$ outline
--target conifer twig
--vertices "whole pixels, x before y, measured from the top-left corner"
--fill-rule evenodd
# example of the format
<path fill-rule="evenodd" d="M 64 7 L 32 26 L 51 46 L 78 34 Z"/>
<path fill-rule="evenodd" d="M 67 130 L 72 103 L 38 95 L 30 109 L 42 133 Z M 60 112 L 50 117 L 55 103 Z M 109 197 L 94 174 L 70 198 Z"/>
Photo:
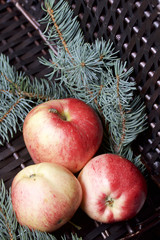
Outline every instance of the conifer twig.
<path fill-rule="evenodd" d="M 146 116 L 144 112 L 144 105 L 140 103 L 140 98 L 134 96 L 136 88 L 135 82 L 131 82 L 129 79 L 132 69 L 125 71 L 126 63 L 121 63 L 109 40 L 107 43 L 104 39 L 96 40 L 93 44 L 85 43 L 77 20 L 73 19 L 73 13 L 69 8 L 69 6 L 66 1 L 59 0 L 56 4 L 54 0 L 45 0 L 44 4 L 46 15 L 40 22 L 46 24 L 46 28 L 44 32 L 46 39 L 51 43 L 52 41 L 57 43 L 57 56 L 50 50 L 51 62 L 50 62 L 43 58 L 39 61 L 52 69 L 51 73 L 47 76 L 50 81 L 56 73 L 58 77 L 54 79 L 55 83 L 60 85 L 62 90 L 66 90 L 68 92 L 68 96 L 72 96 L 80 99 L 91 105 L 99 114 L 103 122 L 105 133 L 108 137 L 109 141 L 104 140 L 107 145 L 107 149 L 114 153 L 123 155 L 134 161 L 130 150 L 131 144 L 136 138 L 138 134 L 146 129 Z M 68 19 L 64 19 L 66 15 Z"/>
<path fill-rule="evenodd" d="M 22 72 L 18 73 L 13 66 L 10 66 L 9 62 L 9 58 L 2 54 L 0 56 L 0 129 L 1 135 L 0 140 L 0 144 L 3 145 L 5 141 L 9 141 L 9 140 L 17 131 L 21 131 L 24 119 L 33 106 L 37 105 L 43 101 L 47 101 L 53 98 L 58 98 L 60 93 L 59 86 L 55 86 L 53 82 L 49 82 L 45 79 L 41 79 L 37 80 L 36 78 L 32 80 Z"/>
<path fill-rule="evenodd" d="M 58 25 L 56 22 L 54 15 L 54 13 L 53 9 L 51 9 L 48 5 L 47 11 L 50 16 L 52 20 L 56 30 L 63 45 L 66 51 L 72 59 L 71 53 L 69 51 L 66 41 L 65 41 Z"/>
<path fill-rule="evenodd" d="M 19 105 L 19 103 L 23 97 L 19 97 L 15 103 L 13 103 L 13 105 L 9 108 L 7 112 L 3 113 L 5 114 L 0 118 L 0 123 L 5 119 L 16 106 L 18 103 Z"/>
<path fill-rule="evenodd" d="M 117 77 L 117 93 L 118 101 L 120 112 L 122 124 L 122 131 L 119 144 L 120 145 L 116 146 L 115 150 L 118 154 L 119 152 L 119 151 L 122 145 L 125 138 L 126 133 L 125 132 L 126 128 L 125 123 L 126 119 L 125 121 L 125 113 L 124 113 L 120 98 L 119 87 L 120 78 L 117 74 L 116 79 Z"/>

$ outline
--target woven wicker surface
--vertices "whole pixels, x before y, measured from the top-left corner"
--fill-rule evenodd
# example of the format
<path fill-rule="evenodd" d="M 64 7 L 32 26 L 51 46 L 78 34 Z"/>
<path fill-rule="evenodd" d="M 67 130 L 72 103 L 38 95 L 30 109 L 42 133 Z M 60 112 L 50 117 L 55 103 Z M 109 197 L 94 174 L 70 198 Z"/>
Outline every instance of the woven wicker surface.
<path fill-rule="evenodd" d="M 123 61 L 127 61 L 128 68 L 133 67 L 134 71 L 132 78 L 136 81 L 138 90 L 146 105 L 148 117 L 149 128 L 137 142 L 137 146 L 142 155 L 144 161 L 150 173 L 158 184 L 160 184 L 160 63 L 160 16 L 159 18 L 160 5 L 158 5 L 158 1 L 148 1 L 144 0 L 138 1 L 133 0 L 125 1 L 119 0 L 115 1 L 111 0 L 106 1 L 102 0 L 81 0 L 77 1 L 73 0 L 68 0 L 79 20 L 87 41 L 91 42 L 98 38 L 102 37 L 107 40 L 109 39 L 114 43 L 115 49 L 119 51 L 119 55 Z"/>
<path fill-rule="evenodd" d="M 159 82 L 160 70 L 159 64 L 160 50 L 160 43 L 158 37 L 160 33 L 157 2 L 152 0 L 152 4 L 148 4 L 148 1 L 141 1 L 141 5 L 139 1 L 105 1 L 101 0 L 97 1 L 72 1 L 68 1 L 78 16 L 87 41 L 94 41 L 95 38 L 102 36 L 107 40 L 109 38 L 114 42 L 116 49 L 119 49 L 119 53 L 122 59 L 128 61 L 128 67 L 133 66 L 134 70 L 133 78 L 136 80 L 139 92 L 146 104 L 149 124 L 149 130 L 137 140 L 137 145 L 148 168 L 150 173 L 156 184 L 149 180 L 149 192 L 147 200 L 142 210 L 136 217 L 129 221 L 121 223 L 116 223 L 111 225 L 101 224 L 91 220 L 80 210 L 76 214 L 73 220 L 76 224 L 81 226 L 82 230 L 79 231 L 69 224 L 66 224 L 61 230 L 56 232 L 57 237 L 64 232 L 69 235 L 70 231 L 76 231 L 84 240 L 101 239 L 120 239 L 124 237 L 128 239 L 132 237 L 132 239 L 159 239 L 160 235 L 159 231 L 151 231 L 159 222 L 160 212 L 160 192 L 158 186 L 160 182 L 159 170 L 160 166 L 160 94 Z M 38 62 L 37 58 L 40 56 L 45 56 L 45 58 L 49 58 L 47 46 L 45 44 L 39 33 L 21 12 L 17 9 L 13 3 L 0 0 L 0 51 L 10 57 L 10 63 L 15 66 L 18 71 L 24 71 L 29 75 L 39 77 L 43 76 L 50 71 Z M 25 146 L 23 139 L 22 134 L 18 133 L 10 141 L 0 148 L 0 177 L 4 179 L 6 186 L 10 187 L 13 177 L 25 166 L 30 165 L 32 161 Z M 22 7 L 33 17 L 39 19 L 43 14 L 40 7 L 40 1 L 31 1 L 19 1 Z M 146 233 L 147 229 L 151 230 Z"/>
<path fill-rule="evenodd" d="M 47 48 L 43 41 L 36 30 L 32 26 L 28 21 L 16 8 L 12 3 L 5 3 L 5 1 L 1 1 L 0 8 L 0 52 L 8 56 L 9 56 L 10 62 L 19 71 L 25 71 L 27 75 L 33 76 L 40 77 L 44 76 L 44 74 L 48 73 L 48 69 L 39 63 L 38 57 L 43 55 L 43 56 L 47 57 Z M 8 143 L 4 146 L 0 148 L 0 176 L 5 180 L 7 188 L 9 186 L 12 180 L 15 175 L 21 168 L 21 163 L 25 163 L 25 165 L 31 164 L 31 160 L 24 145 L 23 140 L 21 133 L 19 133 Z M 29 9 L 34 13 L 34 7 Z M 27 5 L 28 7 L 31 5 Z M 39 15 L 36 17 L 40 17 Z"/>

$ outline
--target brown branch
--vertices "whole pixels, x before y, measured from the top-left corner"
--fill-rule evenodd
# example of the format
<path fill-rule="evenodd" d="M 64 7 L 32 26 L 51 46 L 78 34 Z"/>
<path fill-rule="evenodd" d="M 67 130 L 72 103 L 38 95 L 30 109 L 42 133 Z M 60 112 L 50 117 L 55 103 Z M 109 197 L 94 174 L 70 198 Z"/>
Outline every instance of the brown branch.
<path fill-rule="evenodd" d="M 99 106 L 98 101 L 96 96 L 94 99 L 94 101 L 98 108 L 100 113 L 102 113 L 101 107 Z M 103 88 L 103 85 L 100 85 L 100 89 L 98 93 L 98 95 L 100 95 Z M 94 93 L 90 92 L 91 95 Z"/>
<path fill-rule="evenodd" d="M 126 123 L 125 117 L 125 113 L 124 113 L 120 99 L 119 88 L 120 79 L 118 75 L 116 76 L 117 80 L 117 93 L 119 104 L 120 113 L 122 120 L 122 133 L 121 137 L 120 142 L 116 150 L 117 150 L 117 152 L 119 151 L 124 141 L 126 135 L 125 131 L 126 129 L 125 121 Z"/>
<path fill-rule="evenodd" d="M 6 224 L 10 238 L 10 240 L 14 240 L 13 236 L 11 232 L 11 230 L 7 221 L 7 219 L 6 214 L 5 216 L 2 210 L 2 208 L 0 208 L 0 211 L 3 215 L 5 219 Z"/>
<path fill-rule="evenodd" d="M 70 54 L 66 41 L 64 40 L 66 39 L 64 39 L 62 34 L 59 28 L 59 27 L 56 22 L 54 15 L 53 9 L 49 8 L 48 7 L 47 11 L 50 16 L 55 27 L 57 32 L 64 47 L 66 51 L 69 55 L 71 58 L 72 58 L 71 52 Z"/>
<path fill-rule="evenodd" d="M 38 95 L 34 93 L 30 93 L 22 91 L 18 91 L 20 92 L 17 91 L 17 93 L 18 95 L 25 98 L 25 97 L 32 98 L 37 98 L 38 100 L 38 98 L 42 100 L 51 100 L 51 98 L 41 95 Z M 8 91 L 6 90 L 0 89 L 0 92 L 8 93 L 7 92 L 11 94 L 12 94 L 12 91 Z"/>
<path fill-rule="evenodd" d="M 20 91 L 20 89 L 18 85 L 11 80 L 5 75 L 1 72 L 1 75 L 4 76 L 7 81 L 13 85 L 18 92 Z"/>
<path fill-rule="evenodd" d="M 7 75 L 3 75 L 3 73 L 1 71 L 1 75 L 2 75 L 4 76 L 6 80 L 14 86 L 17 91 L 16 93 L 20 96 L 31 98 L 39 98 L 43 100 L 49 99 L 51 98 L 46 98 L 48 97 L 42 95 L 38 95 L 34 93 L 29 93 L 25 91 L 21 91 L 20 87 L 6 76 Z M 8 91 L 0 89 L 0 92 L 7 92 L 12 93 L 12 91 Z"/>
<path fill-rule="evenodd" d="M 25 92 L 22 91 L 21 95 L 24 95 L 22 96 L 30 98 L 34 98 L 38 99 L 38 98 L 42 100 L 50 100 L 51 98 L 41 95 L 36 95 L 38 94 Z"/>
<path fill-rule="evenodd" d="M 10 91 L 5 91 L 7 90 L 0 89 L 0 92 L 5 92 L 3 93 L 9 92 L 10 94 Z"/>
<path fill-rule="evenodd" d="M 104 56 L 102 55 L 100 55 L 100 61 L 103 60 Z"/>
<path fill-rule="evenodd" d="M 22 96 L 17 99 L 17 100 L 9 109 L 3 116 L 3 117 L 0 118 L 0 123 L 4 120 L 13 109 L 20 101 L 23 97 Z"/>

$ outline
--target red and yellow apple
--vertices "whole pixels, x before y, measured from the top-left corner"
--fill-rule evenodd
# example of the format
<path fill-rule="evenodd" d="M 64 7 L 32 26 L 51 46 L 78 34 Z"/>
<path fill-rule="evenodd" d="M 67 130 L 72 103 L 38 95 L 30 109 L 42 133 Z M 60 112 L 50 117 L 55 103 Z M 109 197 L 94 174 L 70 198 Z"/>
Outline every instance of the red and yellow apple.
<path fill-rule="evenodd" d="M 59 228 L 71 219 L 74 214 L 78 208 L 81 202 L 82 196 L 82 191 L 81 186 L 79 182 L 75 176 L 69 170 L 64 167 L 54 163 L 40 163 L 38 164 L 30 165 L 19 172 L 14 178 L 11 187 L 11 197 L 12 201 L 13 209 L 16 215 L 18 222 L 22 225 L 27 226 L 31 229 L 36 230 L 51 232 Z"/>
<path fill-rule="evenodd" d="M 145 179 L 141 173 L 132 162 L 128 160 L 117 155 L 111 154 L 102 154 L 91 159 L 85 166 L 78 175 L 78 179 L 81 184 L 83 194 L 81 206 L 88 216 L 97 221 L 105 223 L 109 223 L 117 221 L 121 221 L 129 219 L 135 216 L 139 212 L 143 205 L 146 199 L 147 191 L 147 185 Z"/>
<path fill-rule="evenodd" d="M 32 158 L 35 163 L 46 162 L 55 162 L 59 164 L 64 166 L 74 173 L 79 171 L 94 155 L 97 151 L 100 146 L 102 139 L 103 133 L 103 129 L 102 124 L 99 117 L 95 111 L 88 105 L 84 102 L 80 100 L 73 98 L 63 99 L 51 100 L 47 102 L 41 104 L 32 109 L 25 118 L 23 128 L 23 134 L 25 143 L 28 150 Z"/>

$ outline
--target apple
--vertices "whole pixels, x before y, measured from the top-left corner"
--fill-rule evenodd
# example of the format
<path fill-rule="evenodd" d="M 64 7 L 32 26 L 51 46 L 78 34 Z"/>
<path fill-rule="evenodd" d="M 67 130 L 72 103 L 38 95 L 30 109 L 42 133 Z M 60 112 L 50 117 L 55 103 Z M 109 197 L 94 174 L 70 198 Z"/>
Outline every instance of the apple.
<path fill-rule="evenodd" d="M 81 185 L 83 194 L 81 206 L 85 213 L 91 218 L 100 222 L 107 223 L 115 222 L 120 221 L 127 220 L 135 216 L 139 212 L 143 205 L 146 199 L 147 193 L 147 185 L 145 180 L 142 174 L 132 162 L 126 159 L 114 154 L 102 154 L 95 157 L 90 160 L 81 171 L 78 176 L 78 179 Z"/>
<path fill-rule="evenodd" d="M 79 182 L 75 176 L 66 168 L 55 163 L 40 163 L 38 164 L 34 164 L 27 167 L 20 171 L 14 178 L 11 187 L 11 196 L 13 208 L 17 218 L 17 220 L 21 225 L 29 227 L 29 229 L 38 230 L 48 232 L 54 231 L 59 228 L 71 219 L 74 214 L 79 207 L 82 197 L 82 191 L 81 186 Z"/>
<path fill-rule="evenodd" d="M 24 121 L 23 128 L 23 133 L 24 141 L 29 152 L 32 158 L 35 163 L 46 162 L 54 162 L 64 166 L 74 173 L 78 172 L 93 156 L 97 151 L 100 146 L 102 139 L 103 133 L 103 129 L 101 121 L 95 110 L 94 110 L 88 105 L 84 102 L 80 100 L 73 98 L 67 98 L 63 99 L 51 100 L 38 105 L 29 112 Z"/>

